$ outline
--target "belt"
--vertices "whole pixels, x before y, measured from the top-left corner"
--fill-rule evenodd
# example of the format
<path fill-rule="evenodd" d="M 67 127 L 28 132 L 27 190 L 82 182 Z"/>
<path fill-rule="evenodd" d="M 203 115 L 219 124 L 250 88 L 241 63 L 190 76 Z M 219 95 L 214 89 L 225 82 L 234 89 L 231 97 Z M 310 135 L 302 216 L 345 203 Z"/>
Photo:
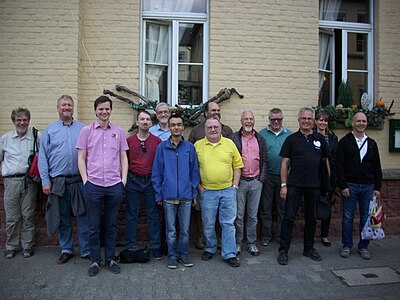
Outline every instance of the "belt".
<path fill-rule="evenodd" d="M 259 176 L 255 176 L 257 177 L 240 177 L 241 180 L 250 181 L 254 180 L 258 180 L 259 178 Z"/>
<path fill-rule="evenodd" d="M 16 174 L 12 175 L 4 176 L 4 178 L 20 178 L 25 176 L 27 174 Z"/>
<path fill-rule="evenodd" d="M 130 172 L 133 176 L 141 178 L 150 179 L 152 175 L 151 173 L 146 175 L 140 175 L 136 174 L 130 170 L 129 169 L 129 174 Z"/>

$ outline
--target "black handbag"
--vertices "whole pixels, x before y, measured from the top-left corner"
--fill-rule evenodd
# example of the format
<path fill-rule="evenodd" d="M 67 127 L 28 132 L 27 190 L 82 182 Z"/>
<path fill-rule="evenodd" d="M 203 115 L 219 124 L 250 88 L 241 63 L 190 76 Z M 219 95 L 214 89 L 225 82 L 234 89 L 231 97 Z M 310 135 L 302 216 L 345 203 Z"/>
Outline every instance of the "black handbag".
<path fill-rule="evenodd" d="M 317 220 L 326 220 L 329 218 L 331 209 L 331 205 L 329 200 L 327 196 L 320 196 L 319 200 L 317 204 L 317 208 L 316 217 Z"/>
<path fill-rule="evenodd" d="M 324 157 L 321 161 L 321 167 L 320 165 L 321 175 L 320 190 L 321 196 L 326 196 L 331 190 L 330 178 L 328 170 L 326 163 L 326 159 Z"/>

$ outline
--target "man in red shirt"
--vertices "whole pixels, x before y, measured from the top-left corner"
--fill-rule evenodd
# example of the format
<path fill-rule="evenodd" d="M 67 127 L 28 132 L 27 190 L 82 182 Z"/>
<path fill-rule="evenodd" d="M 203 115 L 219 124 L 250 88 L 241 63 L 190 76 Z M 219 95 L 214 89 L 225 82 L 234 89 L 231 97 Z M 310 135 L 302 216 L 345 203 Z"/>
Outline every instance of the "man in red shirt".
<path fill-rule="evenodd" d="M 127 141 L 129 147 L 128 154 L 129 169 L 126 190 L 126 203 L 125 208 L 126 224 L 125 247 L 130 248 L 136 244 L 137 225 L 141 200 L 143 198 L 146 209 L 149 231 L 150 248 L 153 254 L 153 258 L 160 261 L 163 257 L 160 249 L 161 245 L 160 232 L 160 207 L 157 206 L 155 200 L 155 192 L 152 185 L 151 179 L 153 162 L 158 144 L 161 143 L 161 139 L 153 135 L 148 131 L 152 124 L 150 113 L 146 111 L 140 111 L 137 116 L 136 124 L 138 127 L 138 133 L 128 138 Z"/>

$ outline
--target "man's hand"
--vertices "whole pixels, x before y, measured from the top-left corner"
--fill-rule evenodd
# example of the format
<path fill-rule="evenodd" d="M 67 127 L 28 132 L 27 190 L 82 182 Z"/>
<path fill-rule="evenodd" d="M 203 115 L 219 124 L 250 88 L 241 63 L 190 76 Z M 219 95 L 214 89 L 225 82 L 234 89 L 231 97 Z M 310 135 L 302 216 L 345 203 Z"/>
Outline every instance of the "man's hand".
<path fill-rule="evenodd" d="M 285 200 L 287 196 L 287 186 L 283 186 L 285 187 L 281 187 L 280 192 L 280 194 L 281 198 Z"/>
<path fill-rule="evenodd" d="M 163 202 L 162 204 L 162 200 L 158 201 L 156 201 L 156 203 L 158 206 L 162 206 Z"/>
<path fill-rule="evenodd" d="M 376 190 L 375 191 L 374 189 L 373 194 L 377 199 L 380 199 L 380 191 Z"/>
<path fill-rule="evenodd" d="M 51 185 L 45 185 L 47 186 L 43 186 L 42 189 L 43 193 L 48 196 L 51 194 Z"/>
<path fill-rule="evenodd" d="M 198 192 L 201 193 L 205 191 L 205 189 L 200 183 L 198 186 Z"/>
<path fill-rule="evenodd" d="M 349 188 L 346 188 L 342 190 L 341 191 L 342 196 L 348 198 L 350 196 L 350 192 Z"/>
<path fill-rule="evenodd" d="M 195 199 L 194 200 L 193 198 L 192 205 L 194 208 L 197 204 L 197 200 Z"/>

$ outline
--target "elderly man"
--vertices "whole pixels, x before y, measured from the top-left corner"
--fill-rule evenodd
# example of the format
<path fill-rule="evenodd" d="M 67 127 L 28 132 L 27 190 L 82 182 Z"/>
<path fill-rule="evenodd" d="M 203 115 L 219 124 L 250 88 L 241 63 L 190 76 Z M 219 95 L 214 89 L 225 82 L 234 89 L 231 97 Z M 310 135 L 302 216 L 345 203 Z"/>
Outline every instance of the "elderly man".
<path fill-rule="evenodd" d="M 285 141 L 280 152 L 282 158 L 281 165 L 281 188 L 280 195 L 282 199 L 286 199 L 285 214 L 282 224 L 281 230 L 278 263 L 285 266 L 288 262 L 288 252 L 290 247 L 292 234 L 292 228 L 299 208 L 304 198 L 305 229 L 304 227 L 304 246 L 303 255 L 317 261 L 322 259 L 314 247 L 314 238 L 316 227 L 316 206 L 320 196 L 320 173 L 322 158 L 329 158 L 329 151 L 324 136 L 318 133 L 313 131 L 315 112 L 311 107 L 304 107 L 299 110 L 298 116 L 299 130 L 295 133 L 289 136 Z M 329 169 L 329 160 L 326 159 L 327 168 Z"/>
<path fill-rule="evenodd" d="M 360 239 L 358 245 L 358 249 L 360 254 L 363 259 L 372 259 L 368 250 L 369 240 L 365 240 L 361 239 L 361 232 L 367 220 L 369 209 L 369 203 L 373 195 L 380 199 L 380 189 L 382 185 L 382 175 L 379 152 L 377 144 L 374 140 L 367 136 L 365 132 L 368 124 L 366 115 L 362 112 L 355 113 L 352 123 L 353 131 L 346 135 L 339 141 L 336 154 L 336 167 L 338 179 L 338 185 L 341 191 L 343 207 L 342 232 L 342 241 L 343 247 L 340 254 L 343 258 L 349 258 L 353 244 L 352 234 L 356 207 L 358 202 L 360 220 L 359 225 Z"/>
<path fill-rule="evenodd" d="M 148 223 L 150 247 L 154 259 L 159 260 L 163 259 L 161 251 L 161 241 L 160 214 L 160 210 L 155 201 L 155 192 L 151 180 L 153 163 L 157 148 L 162 141 L 148 131 L 152 123 L 150 114 L 146 111 L 140 111 L 137 116 L 136 124 L 138 127 L 138 133 L 129 137 L 127 141 L 129 148 L 128 155 L 129 169 L 126 190 L 126 203 L 125 207 L 126 227 L 125 245 L 127 249 L 133 247 L 137 242 L 136 238 L 140 207 L 143 199 L 146 210 L 146 215 Z"/>
<path fill-rule="evenodd" d="M 168 140 L 168 139 L 171 135 L 168 125 L 168 120 L 171 114 L 170 107 L 167 103 L 163 102 L 162 102 L 158 104 L 157 105 L 155 109 L 156 113 L 156 117 L 158 121 L 158 124 L 154 125 L 155 126 L 150 127 L 149 132 L 154 135 L 158 137 L 163 141 Z"/>
<path fill-rule="evenodd" d="M 215 227 L 217 212 L 219 212 L 219 221 L 222 231 L 222 257 L 231 267 L 237 267 L 240 265 L 236 258 L 235 228 L 234 223 L 237 213 L 237 208 L 236 197 L 241 171 L 243 165 L 241 156 L 232 140 L 221 136 L 221 130 L 222 126 L 217 118 L 206 119 L 205 126 L 206 137 L 196 142 L 195 146 L 198 158 L 200 173 L 200 182 L 198 189 L 201 194 L 201 202 L 203 231 L 205 239 L 205 245 L 202 260 L 209 261 L 217 251 L 217 239 Z"/>
<path fill-rule="evenodd" d="M 280 230 L 285 211 L 285 200 L 280 197 L 281 181 L 280 175 L 281 159 L 279 155 L 282 146 L 287 137 L 293 133 L 291 131 L 283 126 L 283 113 L 281 109 L 278 108 L 274 108 L 269 111 L 268 120 L 269 118 L 269 125 L 258 133 L 265 139 L 267 147 L 268 167 L 268 180 L 264 183 L 260 203 L 260 240 L 262 246 L 268 246 L 272 238 L 272 210 L 273 204 L 275 201 L 277 214 L 276 233 L 275 237 L 278 243 L 279 242 Z"/>
<path fill-rule="evenodd" d="M 259 256 L 259 251 L 256 245 L 257 233 L 257 215 L 259 204 L 263 183 L 266 183 L 267 173 L 267 153 L 265 139 L 254 130 L 255 120 L 252 110 L 244 110 L 241 115 L 241 126 L 240 130 L 234 133 L 231 138 L 236 145 L 242 157 L 244 166 L 241 172 L 239 187 L 237 194 L 237 216 L 235 222 L 236 231 L 237 255 L 241 253 L 241 245 L 244 233 L 244 227 L 245 211 L 247 211 L 246 223 L 246 230 L 248 251 L 254 256 Z"/>
<path fill-rule="evenodd" d="M 216 102 L 206 102 L 204 112 L 204 117 L 206 118 L 192 129 L 189 136 L 188 141 L 194 144 L 196 142 L 204 138 L 205 136 L 205 121 L 209 118 L 217 118 L 220 122 L 221 118 L 220 107 Z M 204 245 L 204 239 L 202 234 L 201 213 L 201 208 L 198 202 L 195 208 L 195 222 L 197 229 L 198 236 L 195 247 L 198 249 L 203 249 Z M 232 129 L 228 126 L 221 123 L 222 128 L 221 133 L 223 137 L 230 138 L 233 133 Z"/>
<path fill-rule="evenodd" d="M 23 257 L 28 258 L 33 255 L 33 247 L 35 235 L 35 224 L 34 220 L 36 196 L 38 189 L 38 185 L 27 181 L 25 176 L 28 169 L 28 157 L 32 154 L 34 141 L 34 137 L 32 131 L 29 127 L 30 119 L 31 115 L 28 109 L 19 107 L 13 110 L 11 114 L 11 119 L 16 129 L 1 136 L 0 141 L 0 159 L 2 176 L 4 177 L 4 207 L 6 216 L 6 233 L 7 237 L 6 241 L 5 258 L 10 259 L 14 258 L 18 246 L 21 242 Z"/>
<path fill-rule="evenodd" d="M 46 213 L 47 224 L 48 226 L 47 231 L 50 236 L 59 231 L 59 242 L 61 250 L 61 255 L 56 263 L 63 264 L 69 261 L 74 256 L 74 248 L 73 227 L 71 219 L 75 214 L 77 220 L 78 228 L 78 239 L 81 258 L 90 259 L 88 222 L 83 195 L 83 187 L 78 167 L 78 152 L 75 148 L 76 140 L 77 142 L 81 129 L 86 125 L 73 119 L 74 107 L 74 102 L 71 96 L 63 95 L 57 99 L 57 110 L 59 117 L 57 121 L 49 125 L 45 130 L 41 140 L 39 155 L 39 167 L 42 183 L 43 194 L 48 195 L 48 209 Z"/>
<path fill-rule="evenodd" d="M 171 269 L 177 269 L 177 259 L 186 267 L 191 267 L 194 265 L 188 257 L 189 239 L 189 230 L 191 210 L 191 203 L 196 204 L 197 191 L 197 187 L 200 181 L 196 151 L 192 144 L 184 140 L 182 134 L 184 128 L 183 119 L 179 116 L 172 115 L 168 122 L 171 133 L 171 137 L 167 141 L 163 141 L 158 147 L 154 161 L 152 173 L 152 181 L 156 194 L 156 202 L 164 206 L 166 226 L 168 251 L 168 260 L 167 267 Z M 179 241 L 177 246 L 176 229 L 176 223 L 177 215 L 179 222 Z"/>
<path fill-rule="evenodd" d="M 109 121 L 112 111 L 112 102 L 107 96 L 99 96 L 94 103 L 94 107 L 97 120 L 91 124 L 83 128 L 76 144 L 78 151 L 78 161 L 79 169 L 84 185 L 85 196 L 87 196 L 89 228 L 90 233 L 89 237 L 90 255 L 92 263 L 88 270 L 88 276 L 96 276 L 100 270 L 101 255 L 100 254 L 100 227 L 102 216 L 104 214 L 104 242 L 105 264 L 111 272 L 116 274 L 120 273 L 120 268 L 114 259 L 116 242 L 118 230 L 118 214 L 122 197 L 122 193 L 127 180 L 128 162 L 126 152 L 128 148 L 124 132 L 121 128 L 113 124 Z"/>

